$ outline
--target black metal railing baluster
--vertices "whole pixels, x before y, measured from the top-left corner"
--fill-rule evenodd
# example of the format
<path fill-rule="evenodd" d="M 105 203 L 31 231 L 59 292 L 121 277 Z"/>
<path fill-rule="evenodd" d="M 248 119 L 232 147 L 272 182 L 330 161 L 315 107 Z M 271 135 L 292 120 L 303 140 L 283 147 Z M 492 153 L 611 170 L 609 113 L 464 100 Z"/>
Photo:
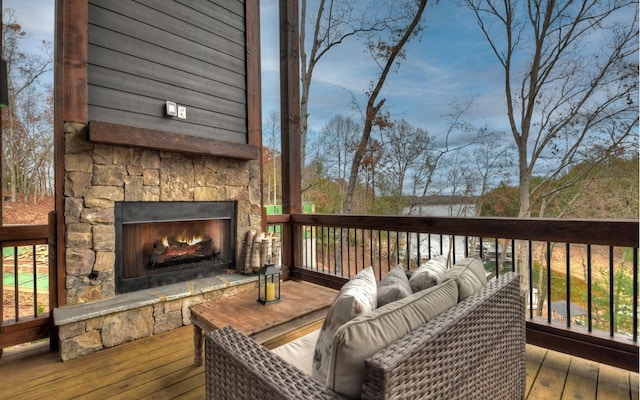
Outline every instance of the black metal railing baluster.
<path fill-rule="evenodd" d="M 417 251 L 417 255 L 416 266 L 419 267 L 421 263 L 421 248 L 420 233 L 418 232 L 416 233 Z"/>
<path fill-rule="evenodd" d="M 18 259 L 18 247 L 14 246 L 13 254 L 14 258 L 14 304 L 15 316 L 14 318 L 15 322 L 18 322 L 20 317 L 19 312 L 19 306 L 20 308 L 19 299 L 19 271 L 18 264 L 19 266 Z"/>
<path fill-rule="evenodd" d="M 382 271 L 382 250 L 381 231 L 379 230 L 377 231 L 378 251 L 378 262 L 380 267 L 380 271 Z M 388 261 L 387 263 L 387 267 L 389 265 Z"/>
<path fill-rule="evenodd" d="M 546 244 L 547 249 L 546 256 L 547 269 L 546 273 L 547 283 L 547 291 L 546 296 L 547 306 L 548 322 L 551 322 L 552 313 L 551 304 L 551 288 L 552 284 L 551 277 L 551 243 L 547 241 Z"/>
<path fill-rule="evenodd" d="M 614 247 L 610 245 L 609 250 L 609 304 L 610 326 L 610 336 L 613 337 L 615 328 L 615 315 L 614 292 L 614 281 L 615 277 L 614 270 Z"/>
<path fill-rule="evenodd" d="M 465 258 L 469 257 L 469 240 L 468 236 L 465 235 L 464 238 L 464 256 Z"/>
<path fill-rule="evenodd" d="M 370 263 L 371 265 L 374 269 L 375 271 L 374 251 L 373 246 L 373 230 L 369 229 L 369 241 L 368 239 L 369 247 Z"/>
<path fill-rule="evenodd" d="M 450 242 L 451 242 L 450 246 L 452 250 L 452 256 L 453 264 L 457 263 L 456 262 L 456 237 L 455 235 L 451 235 L 450 238 Z"/>
<path fill-rule="evenodd" d="M 324 271 L 330 272 L 330 266 L 328 266 L 329 259 L 328 248 L 329 250 L 328 243 L 328 237 L 326 232 L 325 234 L 325 230 L 326 228 L 328 233 L 328 227 L 323 226 L 321 229 L 322 235 L 321 251 L 322 269 Z"/>
<path fill-rule="evenodd" d="M 566 324 L 569 329 L 571 326 L 571 311 L 570 307 L 571 303 L 571 272 L 570 267 L 571 263 L 570 256 L 570 244 L 566 243 L 565 251 L 566 265 L 566 308 L 567 322 Z"/>
<path fill-rule="evenodd" d="M 350 269 L 351 261 L 351 238 L 350 229 L 347 229 L 347 271 L 351 270 Z M 345 277 L 344 276 L 344 268 L 343 266 L 341 276 Z M 349 277 L 349 272 L 347 274 Z"/>
<path fill-rule="evenodd" d="M 400 232 L 398 231 L 396 231 L 396 259 L 398 263 L 401 263 L 400 252 Z M 408 269 L 408 266 L 407 267 Z"/>
<path fill-rule="evenodd" d="M 320 271 L 320 261 L 318 251 L 318 245 L 319 247 L 318 240 L 319 240 L 318 235 L 318 227 L 314 227 L 315 234 L 315 238 L 314 242 L 315 244 L 314 248 L 315 252 L 315 265 L 316 271 Z"/>
<path fill-rule="evenodd" d="M 499 277 L 499 261 L 500 257 L 499 244 L 498 238 L 495 238 L 494 240 L 495 252 L 495 276 L 496 278 Z"/>
<path fill-rule="evenodd" d="M 587 246 L 587 312 L 589 320 L 588 325 L 588 330 L 589 332 L 593 331 L 593 278 L 591 275 L 591 246 L 589 243 Z"/>
<path fill-rule="evenodd" d="M 516 268 L 516 261 L 515 244 L 515 240 L 513 239 L 511 239 L 511 259 L 512 267 L 511 269 L 514 273 L 517 269 Z"/>
<path fill-rule="evenodd" d="M 37 268 L 36 251 L 36 247 L 34 244 L 32 247 L 32 256 L 33 278 L 34 281 L 33 286 L 33 291 L 34 301 L 33 299 L 34 305 L 33 303 L 34 309 L 34 316 L 37 317 L 38 315 L 38 304 L 37 277 Z"/>
<path fill-rule="evenodd" d="M 530 239 L 528 242 L 528 262 L 529 284 L 529 290 L 530 318 L 534 319 L 533 318 L 533 310 L 534 304 L 533 299 L 533 272 L 532 247 L 532 242 Z M 540 295 L 539 284 L 538 286 L 538 300 Z M 537 303 L 535 305 L 537 308 Z"/>
<path fill-rule="evenodd" d="M 355 270 L 357 274 L 358 268 L 358 233 L 357 229 L 354 228 L 354 252 Z M 350 267 L 349 269 L 349 275 L 350 273 Z"/>
<path fill-rule="evenodd" d="M 361 227 L 360 232 L 360 237 L 359 246 L 357 250 L 355 251 L 358 251 L 358 258 L 360 261 L 360 269 L 355 271 L 357 272 L 356 273 L 363 270 L 367 267 L 366 263 L 365 254 L 365 229 Z"/>
<path fill-rule="evenodd" d="M 638 248 L 633 248 L 633 302 L 633 339 L 635 343 L 637 341 L 638 333 Z"/>

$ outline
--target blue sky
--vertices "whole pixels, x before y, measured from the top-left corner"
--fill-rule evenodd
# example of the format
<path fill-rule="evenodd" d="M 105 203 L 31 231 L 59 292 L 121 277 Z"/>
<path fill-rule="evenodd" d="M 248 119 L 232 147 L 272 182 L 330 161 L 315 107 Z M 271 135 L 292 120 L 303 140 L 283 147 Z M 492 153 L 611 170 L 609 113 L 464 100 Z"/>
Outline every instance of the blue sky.
<path fill-rule="evenodd" d="M 397 118 L 404 118 L 414 125 L 437 135 L 447 127 L 447 121 L 442 117 L 450 111 L 449 104 L 453 101 L 464 101 L 474 97 L 476 105 L 471 109 L 468 118 L 478 127 L 488 124 L 496 128 L 505 126 L 506 118 L 504 103 L 503 77 L 501 68 L 481 34 L 473 16 L 467 9 L 458 7 L 448 0 L 436 6 L 428 6 L 425 12 L 426 29 L 419 40 L 411 41 L 407 48 L 407 56 L 397 72 L 388 78 L 380 98 L 385 97 L 387 110 Z M 377 71 L 361 47 L 353 40 L 334 48 L 317 66 L 312 83 L 310 98 L 310 130 L 318 132 L 334 114 L 353 112 L 350 95 L 346 94 L 347 90 L 364 104 L 364 92 L 377 75 Z M 278 4 L 274 1 L 263 1 L 261 5 L 263 109 L 263 115 L 279 108 L 278 53 Z"/>

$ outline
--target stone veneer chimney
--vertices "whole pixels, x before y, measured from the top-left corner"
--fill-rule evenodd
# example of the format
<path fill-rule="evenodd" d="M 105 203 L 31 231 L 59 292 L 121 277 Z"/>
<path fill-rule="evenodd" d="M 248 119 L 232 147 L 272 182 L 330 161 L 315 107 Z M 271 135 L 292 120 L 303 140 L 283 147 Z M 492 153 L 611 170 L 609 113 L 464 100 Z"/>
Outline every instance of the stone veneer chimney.
<path fill-rule="evenodd" d="M 236 247 L 236 260 L 240 260 L 240 248 L 246 232 L 250 229 L 260 230 L 261 212 L 260 166 L 258 160 L 246 161 L 207 156 L 92 143 L 87 140 L 87 125 L 79 123 L 65 123 L 64 193 L 65 253 L 66 302 L 70 305 L 104 300 L 115 296 L 114 266 L 115 258 L 114 201 L 238 201 L 238 211 Z"/>

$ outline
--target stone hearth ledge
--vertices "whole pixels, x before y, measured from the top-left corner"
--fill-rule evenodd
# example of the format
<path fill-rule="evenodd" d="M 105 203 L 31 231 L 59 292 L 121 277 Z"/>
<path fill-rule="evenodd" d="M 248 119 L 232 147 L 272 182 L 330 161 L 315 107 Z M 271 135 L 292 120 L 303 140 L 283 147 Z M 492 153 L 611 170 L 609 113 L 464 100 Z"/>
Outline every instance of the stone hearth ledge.
<path fill-rule="evenodd" d="M 106 348 L 190 324 L 188 306 L 219 298 L 226 295 L 234 294 L 238 291 L 252 290 L 258 279 L 257 275 L 228 274 L 215 276 L 117 295 L 112 298 L 89 303 L 66 306 L 54 309 L 53 314 L 54 324 L 59 328 L 61 360 L 65 361 Z"/>
<path fill-rule="evenodd" d="M 116 313 L 164 302 L 198 295 L 247 283 L 257 281 L 257 276 L 235 274 L 203 278 L 193 281 L 184 282 L 117 295 L 113 298 L 82 304 L 66 306 L 54 309 L 53 316 L 55 325 L 59 326 Z"/>

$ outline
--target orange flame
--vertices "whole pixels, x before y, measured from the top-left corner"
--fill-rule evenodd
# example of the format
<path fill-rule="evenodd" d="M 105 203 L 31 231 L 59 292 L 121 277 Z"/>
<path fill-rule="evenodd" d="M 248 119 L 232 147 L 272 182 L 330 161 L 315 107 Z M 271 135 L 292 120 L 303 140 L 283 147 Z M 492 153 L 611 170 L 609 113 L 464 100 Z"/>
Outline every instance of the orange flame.
<path fill-rule="evenodd" d="M 182 233 L 182 234 L 176 237 L 175 241 L 182 243 L 184 243 L 191 246 L 200 242 L 204 239 L 202 236 L 197 235 L 193 235 L 187 236 L 186 233 Z M 166 236 L 162 238 L 162 243 L 164 247 L 169 247 L 169 240 Z"/>

